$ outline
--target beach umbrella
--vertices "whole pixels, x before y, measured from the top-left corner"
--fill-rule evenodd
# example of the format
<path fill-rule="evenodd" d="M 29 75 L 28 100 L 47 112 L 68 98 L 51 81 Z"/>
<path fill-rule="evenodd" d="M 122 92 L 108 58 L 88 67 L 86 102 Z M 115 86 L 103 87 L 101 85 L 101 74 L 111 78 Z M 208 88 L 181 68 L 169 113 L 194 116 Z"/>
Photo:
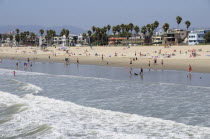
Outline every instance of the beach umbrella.
<path fill-rule="evenodd" d="M 66 47 L 61 47 L 62 50 L 66 50 L 68 48 Z"/>

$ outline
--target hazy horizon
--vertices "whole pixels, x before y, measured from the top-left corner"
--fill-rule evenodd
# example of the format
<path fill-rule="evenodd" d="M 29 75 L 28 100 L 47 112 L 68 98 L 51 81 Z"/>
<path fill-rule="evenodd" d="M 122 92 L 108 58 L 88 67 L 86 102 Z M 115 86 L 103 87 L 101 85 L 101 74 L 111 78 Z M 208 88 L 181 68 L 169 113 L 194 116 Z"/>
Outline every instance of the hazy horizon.
<path fill-rule="evenodd" d="M 192 23 L 191 28 L 210 28 L 210 19 L 204 16 L 202 16 L 210 12 L 210 0 L 202 0 L 198 1 L 194 0 L 184 0 L 186 1 L 178 0 L 174 1 L 164 0 L 158 0 L 160 1 L 152 0 L 129 0 L 113 0 L 115 1 L 108 0 L 104 1 L 100 0 L 91 0 L 85 1 L 79 0 L 75 1 L 67 0 L 38 0 L 34 1 L 30 0 L 0 0 L 0 16 L 1 20 L 0 25 L 28 25 L 53 26 L 62 26 L 69 25 L 73 26 L 87 30 L 91 29 L 92 25 L 101 27 L 109 24 L 113 26 L 117 24 L 127 24 L 131 22 L 141 27 L 146 24 L 153 23 L 156 19 L 160 24 L 160 28 L 166 22 L 170 24 L 170 28 L 177 28 L 176 20 L 176 16 L 181 16 L 183 20 L 180 26 L 182 28 L 186 28 L 184 23 L 187 19 Z"/>

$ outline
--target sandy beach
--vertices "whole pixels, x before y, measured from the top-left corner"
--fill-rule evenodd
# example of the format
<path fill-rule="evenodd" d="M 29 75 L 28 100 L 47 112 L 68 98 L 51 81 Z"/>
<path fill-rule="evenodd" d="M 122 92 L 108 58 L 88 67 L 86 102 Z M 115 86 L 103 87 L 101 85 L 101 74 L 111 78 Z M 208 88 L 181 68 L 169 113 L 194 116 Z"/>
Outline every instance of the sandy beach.
<path fill-rule="evenodd" d="M 69 58 L 71 63 L 77 63 L 77 57 L 80 64 L 84 64 L 103 65 L 108 66 L 127 67 L 153 69 L 176 70 L 188 70 L 190 64 L 192 66 L 193 72 L 199 72 L 210 73 L 210 46 L 206 45 L 200 45 L 198 46 L 172 46 L 169 48 L 164 48 L 164 46 L 156 46 L 122 47 L 92 47 L 94 48 L 86 47 L 71 47 L 63 50 L 59 47 L 50 47 L 44 50 L 34 47 L 0 47 L 0 59 L 9 59 L 26 60 L 29 58 L 32 60 L 40 61 L 61 62 L 65 62 L 64 59 Z M 153 63 L 155 58 L 157 59 L 157 63 Z M 149 68 L 149 60 L 151 64 Z M 196 54 L 196 56 L 193 56 L 193 53 Z M 101 59 L 103 54 L 103 60 Z M 161 61 L 163 60 L 163 66 Z M 132 61 L 132 64 L 129 63 Z"/>

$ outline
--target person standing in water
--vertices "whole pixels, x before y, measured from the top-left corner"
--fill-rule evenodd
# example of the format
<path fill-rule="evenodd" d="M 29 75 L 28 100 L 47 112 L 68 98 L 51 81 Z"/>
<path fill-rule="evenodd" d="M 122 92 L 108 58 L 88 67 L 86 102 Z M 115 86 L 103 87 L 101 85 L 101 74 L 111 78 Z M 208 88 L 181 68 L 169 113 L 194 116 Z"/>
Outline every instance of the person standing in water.
<path fill-rule="evenodd" d="M 140 71 L 140 75 L 143 75 L 143 68 L 141 68 Z"/>
<path fill-rule="evenodd" d="M 79 64 L 79 59 L 77 57 L 77 64 Z"/>
<path fill-rule="evenodd" d="M 14 70 L 13 72 L 14 76 L 16 76 L 16 72 Z"/>
<path fill-rule="evenodd" d="M 130 60 L 130 64 L 132 64 L 132 57 Z"/>
<path fill-rule="evenodd" d="M 189 72 L 192 72 L 192 68 L 190 64 L 189 67 Z"/>

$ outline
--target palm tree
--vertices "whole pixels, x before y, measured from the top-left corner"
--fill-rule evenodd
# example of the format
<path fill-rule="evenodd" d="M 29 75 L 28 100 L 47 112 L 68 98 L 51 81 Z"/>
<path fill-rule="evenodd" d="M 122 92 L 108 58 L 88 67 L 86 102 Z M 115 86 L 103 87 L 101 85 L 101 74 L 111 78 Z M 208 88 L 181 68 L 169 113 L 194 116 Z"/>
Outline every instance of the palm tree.
<path fill-rule="evenodd" d="M 132 32 L 134 28 L 134 27 L 133 23 L 130 23 L 129 26 L 129 28 L 131 32 L 131 42 L 132 40 L 132 36 L 133 36 Z"/>
<path fill-rule="evenodd" d="M 18 44 L 19 47 L 20 39 L 20 35 L 19 34 L 20 30 L 18 29 L 16 29 L 16 32 L 15 39 Z"/>
<path fill-rule="evenodd" d="M 162 28 L 163 28 L 164 32 L 166 33 L 167 32 L 169 28 L 169 24 L 167 23 L 165 23 Z M 166 45 L 166 40 L 165 43 Z"/>
<path fill-rule="evenodd" d="M 179 24 L 181 23 L 182 19 L 180 16 L 177 16 L 176 19 L 178 26 L 178 30 L 179 28 Z"/>
<path fill-rule="evenodd" d="M 19 34 L 20 30 L 18 29 L 16 29 L 16 33 Z"/>
<path fill-rule="evenodd" d="M 166 22 L 163 26 L 164 33 L 165 32 L 167 32 L 169 28 L 169 24 L 167 23 Z"/>
<path fill-rule="evenodd" d="M 191 22 L 190 21 L 186 21 L 185 24 L 188 32 L 189 26 L 190 28 Z"/>
<path fill-rule="evenodd" d="M 108 34 L 109 36 L 109 32 L 111 28 L 111 26 L 110 25 L 107 25 Z"/>
<path fill-rule="evenodd" d="M 129 26 L 131 33 L 132 36 L 132 32 L 134 28 L 134 27 L 133 23 L 130 23 Z"/>
<path fill-rule="evenodd" d="M 118 36 L 120 36 L 121 30 L 121 28 L 119 24 L 118 26 L 117 24 L 116 29 L 118 33 Z"/>
<path fill-rule="evenodd" d="M 188 30 L 191 24 L 191 22 L 190 21 L 186 21 L 185 23 L 187 30 L 187 41 L 188 39 Z"/>
<path fill-rule="evenodd" d="M 60 33 L 60 37 L 61 36 L 65 35 L 66 30 L 64 29 L 62 29 Z"/>
<path fill-rule="evenodd" d="M 125 24 L 121 24 L 120 26 L 122 31 L 123 34 L 125 32 L 125 28 L 126 28 Z"/>
<path fill-rule="evenodd" d="M 113 26 L 112 29 L 112 31 L 114 35 L 115 36 L 117 29 L 116 31 L 116 26 Z"/>
<path fill-rule="evenodd" d="M 92 33 L 89 29 L 88 31 L 89 41 L 89 45 L 91 45 L 91 37 Z"/>
<path fill-rule="evenodd" d="M 55 35 L 56 37 L 56 32 L 53 30 L 47 30 L 47 35 L 45 36 L 45 40 L 46 39 L 48 43 L 47 42 L 48 46 L 50 42 L 50 46 L 52 44 L 52 40 Z"/>
<path fill-rule="evenodd" d="M 141 32 L 144 36 L 144 42 L 146 38 L 147 27 L 145 26 L 143 26 L 141 30 Z"/>
<path fill-rule="evenodd" d="M 140 30 L 141 29 L 137 26 L 134 27 L 134 29 L 137 36 L 138 34 Z"/>
<path fill-rule="evenodd" d="M 96 27 L 94 26 L 92 26 L 92 28 L 93 34 L 96 30 Z"/>
<path fill-rule="evenodd" d="M 152 24 L 154 24 L 155 29 L 157 29 L 159 25 L 159 23 L 160 22 L 156 21 Z"/>
<path fill-rule="evenodd" d="M 140 30 L 141 29 L 137 26 L 134 27 L 135 32 L 135 36 L 137 36 Z M 136 40 L 136 37 L 135 38 Z"/>
<path fill-rule="evenodd" d="M 35 33 L 31 32 L 30 35 L 30 43 L 31 45 L 35 45 L 36 40 L 36 36 Z"/>
<path fill-rule="evenodd" d="M 42 37 L 44 33 L 44 30 L 42 29 L 40 29 L 39 32 L 41 35 Z"/>

